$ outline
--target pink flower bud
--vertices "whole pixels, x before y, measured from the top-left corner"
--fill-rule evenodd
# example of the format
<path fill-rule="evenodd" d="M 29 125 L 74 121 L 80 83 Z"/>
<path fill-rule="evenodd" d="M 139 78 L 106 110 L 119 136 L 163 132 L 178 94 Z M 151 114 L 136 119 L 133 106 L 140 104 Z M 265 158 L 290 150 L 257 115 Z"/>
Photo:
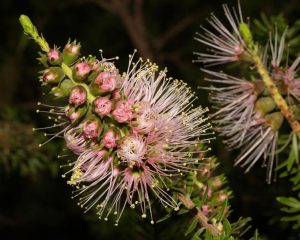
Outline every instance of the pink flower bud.
<path fill-rule="evenodd" d="M 208 216 L 209 212 L 211 211 L 208 205 L 202 205 L 202 211 L 205 216 Z"/>
<path fill-rule="evenodd" d="M 76 41 L 72 41 L 74 42 L 68 42 L 65 47 L 63 51 L 63 59 L 66 64 L 69 65 L 75 62 L 75 60 L 79 57 L 80 53 L 80 49 L 81 47 L 80 43 L 76 43 Z"/>
<path fill-rule="evenodd" d="M 116 141 L 120 139 L 120 137 L 115 130 L 107 130 L 104 134 L 103 138 L 102 139 L 104 146 L 108 148 L 115 148 L 117 145 Z"/>
<path fill-rule="evenodd" d="M 69 119 L 72 122 L 76 121 L 80 116 L 81 115 L 80 111 L 75 111 L 75 108 L 70 106 L 69 104 L 65 109 L 65 114 Z"/>
<path fill-rule="evenodd" d="M 128 102 L 130 101 L 124 100 L 119 100 L 116 104 L 115 110 L 113 111 L 112 115 L 116 121 L 117 120 L 120 123 L 127 122 L 131 120 L 133 115 L 132 110 L 132 105 Z"/>
<path fill-rule="evenodd" d="M 43 82 L 48 83 L 59 83 L 64 77 L 64 73 L 62 69 L 58 67 L 52 67 L 48 69 L 47 69 L 44 71 L 42 79 L 43 79 Z"/>
<path fill-rule="evenodd" d="M 51 93 L 56 97 L 59 98 L 64 96 L 64 95 L 62 91 L 59 87 L 53 87 L 50 92 Z"/>
<path fill-rule="evenodd" d="M 91 119 L 93 120 L 88 120 L 83 123 L 83 131 L 84 135 L 88 138 L 97 138 L 101 132 L 102 130 L 102 128 L 100 122 L 96 119 Z"/>
<path fill-rule="evenodd" d="M 93 106 L 94 104 L 94 109 L 95 113 L 101 117 L 108 115 L 111 112 L 112 108 L 112 104 L 111 100 L 106 97 L 100 97 L 95 100 Z"/>
<path fill-rule="evenodd" d="M 74 66 L 73 73 L 73 77 L 75 80 L 82 81 L 87 77 L 90 72 L 91 69 L 88 63 L 84 62 L 80 62 L 78 63 Z"/>
<path fill-rule="evenodd" d="M 112 93 L 112 98 L 115 100 L 120 100 L 121 98 L 120 90 L 114 90 Z"/>
<path fill-rule="evenodd" d="M 81 105 L 85 103 L 87 98 L 87 94 L 85 89 L 81 86 L 76 85 L 78 86 L 73 87 L 70 94 L 69 101 L 70 104 L 79 105 Z"/>
<path fill-rule="evenodd" d="M 217 197 L 217 199 L 219 202 L 223 202 L 228 199 L 228 195 L 225 193 L 219 193 Z"/>
<path fill-rule="evenodd" d="M 51 65 L 59 65 L 62 61 L 62 56 L 59 50 L 55 48 L 53 49 L 52 49 L 47 53 L 47 57 L 48 61 Z"/>
<path fill-rule="evenodd" d="M 102 72 L 96 77 L 95 82 L 98 86 L 99 84 L 99 89 L 102 91 L 113 91 L 116 87 L 116 79 L 114 75 L 112 75 L 108 72 Z"/>

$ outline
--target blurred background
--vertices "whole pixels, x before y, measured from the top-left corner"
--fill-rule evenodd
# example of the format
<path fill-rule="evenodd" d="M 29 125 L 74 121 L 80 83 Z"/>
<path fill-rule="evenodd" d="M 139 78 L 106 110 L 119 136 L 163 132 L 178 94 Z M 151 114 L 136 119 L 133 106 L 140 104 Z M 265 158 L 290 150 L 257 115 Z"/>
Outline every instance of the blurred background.
<path fill-rule="evenodd" d="M 20 14 L 27 14 L 50 44 L 64 47 L 69 37 L 81 41 L 83 55 L 93 54 L 100 57 L 99 49 L 103 49 L 105 58 L 120 56 L 119 67 L 125 71 L 129 53 L 137 48 L 141 56 L 151 59 L 169 70 L 169 75 L 184 80 L 190 84 L 199 97 L 199 103 L 208 107 L 207 93 L 196 87 L 204 84 L 200 70 L 202 66 L 192 63 L 193 52 L 204 48 L 193 39 L 195 32 L 200 30 L 199 25 L 207 25 L 206 19 L 212 11 L 218 16 L 223 17 L 221 4 L 236 5 L 236 1 L 162 0 L 56 0 L 49 1 L 33 0 L 0 0 L 0 29 L 1 33 L 0 58 L 0 234 L 0 240 L 21 239 L 114 239 L 168 239 L 164 233 L 177 221 L 171 219 L 166 223 L 150 226 L 131 214 L 127 219 L 125 215 L 119 227 L 114 227 L 112 223 L 98 221 L 94 214 L 84 213 L 71 198 L 71 189 L 61 177 L 60 161 L 57 157 L 63 147 L 63 141 L 53 141 L 42 148 L 38 148 L 38 144 L 45 139 L 42 133 L 32 132 L 33 127 L 46 126 L 48 120 L 46 116 L 36 114 L 36 103 L 44 99 L 38 80 L 38 72 L 42 69 L 36 60 L 38 47 L 24 36 L 18 20 Z M 298 239 L 297 234 L 287 225 L 279 221 L 281 216 L 279 204 L 275 201 L 276 196 L 293 194 L 286 179 L 279 179 L 269 186 L 265 181 L 265 170 L 257 166 L 246 176 L 239 167 L 233 167 L 233 161 L 236 153 L 227 153 L 222 146 L 220 138 L 213 143 L 213 150 L 220 161 L 219 173 L 225 173 L 235 197 L 231 201 L 233 211 L 231 219 L 235 220 L 240 216 L 251 216 L 253 228 L 258 228 L 264 239 Z M 300 0 L 252 0 L 241 1 L 244 15 L 249 16 L 251 20 L 264 18 L 261 13 L 292 25 L 300 15 Z M 177 235 L 177 239 L 183 239 L 182 235 Z"/>

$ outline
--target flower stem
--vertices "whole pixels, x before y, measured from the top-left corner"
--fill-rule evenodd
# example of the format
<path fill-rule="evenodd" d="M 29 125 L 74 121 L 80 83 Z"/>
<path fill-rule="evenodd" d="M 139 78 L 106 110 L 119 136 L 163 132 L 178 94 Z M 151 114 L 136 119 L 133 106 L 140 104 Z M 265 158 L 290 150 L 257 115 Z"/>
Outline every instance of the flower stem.
<path fill-rule="evenodd" d="M 221 232 L 217 227 L 212 224 L 208 223 L 208 219 L 207 218 L 199 208 L 195 206 L 194 202 L 188 197 L 183 194 L 179 194 L 178 197 L 179 199 L 187 209 L 191 209 L 195 208 L 197 212 L 196 216 L 198 220 L 198 222 L 214 236 L 220 236 Z"/>
<path fill-rule="evenodd" d="M 265 85 L 265 86 L 283 115 L 284 115 L 288 122 L 294 132 L 300 132 L 300 126 L 299 122 L 295 119 L 292 113 L 289 108 L 287 103 L 280 93 L 276 85 L 273 81 L 263 63 L 258 53 L 258 48 L 254 43 L 252 36 L 252 34 L 247 24 L 242 22 L 240 25 L 240 30 L 249 50 L 252 60 L 254 63 Z"/>
<path fill-rule="evenodd" d="M 289 123 L 294 132 L 300 132 L 300 126 L 299 122 L 295 119 L 289 108 L 287 103 L 280 93 L 277 87 L 269 75 L 268 72 L 262 62 L 260 57 L 257 55 L 256 51 L 252 53 L 252 57 L 254 62 L 261 77 L 268 91 L 272 97 L 278 107 Z"/>

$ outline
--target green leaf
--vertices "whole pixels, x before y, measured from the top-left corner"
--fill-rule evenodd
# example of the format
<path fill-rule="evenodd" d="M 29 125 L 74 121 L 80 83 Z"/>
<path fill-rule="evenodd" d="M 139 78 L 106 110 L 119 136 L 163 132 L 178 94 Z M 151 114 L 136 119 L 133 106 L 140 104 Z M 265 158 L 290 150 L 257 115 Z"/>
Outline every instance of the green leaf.
<path fill-rule="evenodd" d="M 293 208 L 300 208 L 300 201 L 299 201 L 296 199 L 292 197 L 277 197 L 277 201 L 283 204 Z"/>
<path fill-rule="evenodd" d="M 194 217 L 193 221 L 192 221 L 184 235 L 186 236 L 190 234 L 190 233 L 194 231 L 198 224 L 198 220 L 197 217 Z"/>

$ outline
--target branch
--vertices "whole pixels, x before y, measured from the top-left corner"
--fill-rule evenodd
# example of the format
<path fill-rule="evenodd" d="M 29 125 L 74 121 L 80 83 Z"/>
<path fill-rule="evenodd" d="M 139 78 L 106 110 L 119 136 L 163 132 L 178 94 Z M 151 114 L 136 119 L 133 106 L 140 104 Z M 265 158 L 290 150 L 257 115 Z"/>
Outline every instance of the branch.
<path fill-rule="evenodd" d="M 198 207 L 195 207 L 195 205 L 191 199 L 182 194 L 179 194 L 178 197 L 179 199 L 184 205 L 187 209 L 191 209 L 195 208 L 197 210 L 197 214 L 196 215 L 199 223 L 205 228 L 214 236 L 218 236 L 222 233 L 221 232 L 217 227 L 213 225 L 208 223 L 208 219 L 207 218 Z"/>

